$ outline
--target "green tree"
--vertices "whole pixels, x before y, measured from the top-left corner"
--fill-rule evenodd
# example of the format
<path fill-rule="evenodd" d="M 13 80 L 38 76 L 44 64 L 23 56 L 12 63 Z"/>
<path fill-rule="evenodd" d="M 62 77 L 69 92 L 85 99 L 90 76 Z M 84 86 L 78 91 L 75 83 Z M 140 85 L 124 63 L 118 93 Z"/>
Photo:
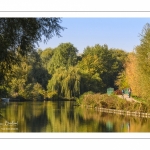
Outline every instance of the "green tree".
<path fill-rule="evenodd" d="M 54 92 L 56 91 L 59 97 L 64 97 L 68 99 L 75 97 L 79 97 L 80 93 L 80 74 L 78 70 L 78 68 L 71 66 L 67 69 L 62 67 L 61 67 L 56 70 L 51 79 L 50 81 L 49 79 L 48 87 L 47 87 L 49 92 Z"/>
<path fill-rule="evenodd" d="M 91 47 L 88 46 L 88 47 L 84 49 L 84 53 L 83 54 L 82 59 L 79 63 L 79 67 L 82 74 L 83 79 L 82 79 L 84 83 L 86 83 L 85 87 L 83 87 L 87 93 L 87 90 L 90 90 L 94 92 L 106 92 L 106 89 L 109 87 L 114 87 L 116 88 L 115 84 L 114 80 L 115 81 L 117 77 L 119 72 L 122 71 L 125 57 L 126 57 L 126 53 L 122 50 L 114 49 L 108 49 L 108 46 L 106 45 L 102 45 L 96 44 L 95 46 Z"/>
<path fill-rule="evenodd" d="M 89 55 L 85 55 L 82 59 L 83 60 L 79 62 L 78 65 L 81 75 L 81 94 L 85 93 L 83 92 L 91 91 L 96 92 L 100 92 L 100 89 L 101 91 L 104 85 L 101 78 L 100 77 L 100 72 L 99 72 L 102 67 L 102 64 L 99 63 L 99 60 L 97 55 L 93 55 L 87 54 Z"/>
<path fill-rule="evenodd" d="M 30 65 L 28 65 L 26 58 L 21 58 L 22 62 L 21 60 L 19 67 L 17 64 L 13 65 L 11 71 L 10 70 L 7 74 L 8 79 L 7 77 L 7 82 L 6 86 L 9 87 L 9 91 L 7 92 L 11 95 L 10 96 L 14 97 L 18 97 L 19 96 L 23 97 L 23 96 L 25 92 L 25 88 L 28 83 L 28 75 L 30 71 L 32 68 L 32 66 Z"/>
<path fill-rule="evenodd" d="M 138 62 L 139 65 L 141 69 L 141 71 L 145 72 L 143 73 L 149 75 L 150 73 L 150 60 L 149 62 L 150 58 L 150 24 L 147 23 L 144 27 L 141 34 L 141 38 L 140 41 L 141 41 L 140 45 L 135 48 L 136 54 L 137 54 Z"/>
<path fill-rule="evenodd" d="M 148 22 L 143 28 L 141 35 L 140 43 L 141 41 L 140 45 L 135 48 L 135 50 L 137 58 L 138 67 L 139 75 L 140 78 L 139 79 L 140 86 L 142 87 L 141 90 L 141 97 L 144 99 L 146 99 L 150 101 L 150 97 L 149 86 L 150 80 L 149 76 L 150 72 L 150 25 Z"/>
<path fill-rule="evenodd" d="M 48 73 L 47 69 L 45 68 L 44 68 L 40 55 L 37 51 L 32 51 L 29 56 L 28 54 L 28 56 L 27 59 L 28 57 L 27 61 L 28 63 L 32 68 L 28 74 L 28 83 L 39 83 L 46 91 L 47 83 L 48 85 L 48 80 L 51 76 Z"/>
<path fill-rule="evenodd" d="M 54 49 L 54 53 L 48 65 L 48 70 L 50 74 L 56 73 L 55 72 L 55 70 L 61 67 L 68 68 L 71 66 L 75 66 L 77 63 L 77 54 L 78 50 L 72 45 L 74 44 L 68 43 L 61 43 L 59 46 Z"/>
<path fill-rule="evenodd" d="M 20 61 L 21 59 L 20 65 L 15 64 L 14 66 L 13 64 L 11 69 L 7 74 L 7 82 L 4 84 L 7 88 L 7 93 L 9 93 L 9 96 L 14 98 L 18 97 L 26 99 L 37 99 L 35 100 L 42 99 L 44 96 L 45 92 L 49 77 L 48 76 L 48 71 L 42 67 L 42 66 L 39 54 L 35 51 L 33 51 L 25 58 L 21 56 Z"/>
<path fill-rule="evenodd" d="M 123 71 L 119 73 L 116 80 L 115 79 L 115 83 L 119 89 L 129 88 L 129 85 L 126 72 L 124 69 Z"/>
<path fill-rule="evenodd" d="M 129 52 L 127 59 L 126 58 L 125 68 L 126 76 L 125 76 L 127 80 L 129 85 L 127 86 L 130 87 L 132 90 L 132 95 L 134 95 L 140 97 L 141 97 L 141 92 L 142 94 L 141 89 L 142 89 L 141 80 L 142 82 L 141 74 L 139 68 L 138 62 L 137 60 L 137 56 L 135 52 L 131 52 L 130 54 Z"/>
<path fill-rule="evenodd" d="M 42 66 L 46 69 L 48 70 L 48 64 L 50 61 L 53 55 L 54 51 L 52 48 L 47 48 L 40 53 L 40 57 L 42 61 Z"/>
<path fill-rule="evenodd" d="M 109 51 L 111 55 L 110 62 L 109 64 L 113 64 L 109 66 L 107 70 L 109 70 L 109 77 L 110 81 L 108 81 L 112 84 L 110 86 L 117 88 L 117 86 L 115 86 L 115 82 L 118 76 L 119 74 L 120 76 L 120 73 L 124 70 L 126 59 L 128 55 L 128 53 L 120 49 L 109 49 Z"/>
<path fill-rule="evenodd" d="M 60 26 L 61 20 L 60 18 L 0 18 L 0 54 L 1 52 L 0 59 L 0 71 L 1 73 L 0 77 L 0 81 L 4 80 L 5 73 L 6 71 L 11 69 L 11 65 L 18 63 L 19 59 L 19 55 L 25 56 L 31 51 L 37 47 L 38 43 L 42 41 L 42 39 L 46 42 L 55 35 L 59 37 L 61 36 L 60 33 L 61 30 L 64 30 L 64 27 Z"/>

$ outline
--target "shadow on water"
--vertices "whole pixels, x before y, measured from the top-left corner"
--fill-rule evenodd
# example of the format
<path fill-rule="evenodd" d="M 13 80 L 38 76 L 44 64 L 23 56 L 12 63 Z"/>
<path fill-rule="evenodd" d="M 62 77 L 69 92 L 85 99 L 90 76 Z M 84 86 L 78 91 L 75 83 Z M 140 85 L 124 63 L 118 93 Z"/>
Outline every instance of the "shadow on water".
<path fill-rule="evenodd" d="M 29 131 L 36 132 L 42 131 L 43 127 L 44 129 L 48 123 L 51 123 L 49 122 L 48 121 L 46 110 L 43 110 L 43 112 L 36 116 L 33 116 L 29 118 L 26 116 L 25 115 L 26 124 L 28 127 L 28 131 L 31 132 Z"/>

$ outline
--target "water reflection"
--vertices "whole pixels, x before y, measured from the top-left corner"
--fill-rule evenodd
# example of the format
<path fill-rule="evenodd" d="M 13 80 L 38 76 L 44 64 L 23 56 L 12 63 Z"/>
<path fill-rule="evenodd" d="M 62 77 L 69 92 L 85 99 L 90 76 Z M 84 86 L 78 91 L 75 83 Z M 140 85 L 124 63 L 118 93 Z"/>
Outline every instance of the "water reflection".
<path fill-rule="evenodd" d="M 121 126 L 121 132 L 127 131 L 130 132 L 130 122 L 124 122 L 126 123 L 122 123 Z"/>
<path fill-rule="evenodd" d="M 0 132 L 149 132 L 150 119 L 146 118 L 131 117 L 127 116 L 104 113 L 91 109 L 83 108 L 74 106 L 74 102 L 62 101 L 57 102 L 51 101 L 45 102 L 10 102 L 9 105 L 1 107 L 0 120 Z M 6 125 L 6 121 L 10 123 Z M 17 122 L 17 124 L 14 123 Z"/>
<path fill-rule="evenodd" d="M 107 131 L 112 132 L 113 132 L 113 123 L 109 121 L 106 122 L 106 127 Z"/>

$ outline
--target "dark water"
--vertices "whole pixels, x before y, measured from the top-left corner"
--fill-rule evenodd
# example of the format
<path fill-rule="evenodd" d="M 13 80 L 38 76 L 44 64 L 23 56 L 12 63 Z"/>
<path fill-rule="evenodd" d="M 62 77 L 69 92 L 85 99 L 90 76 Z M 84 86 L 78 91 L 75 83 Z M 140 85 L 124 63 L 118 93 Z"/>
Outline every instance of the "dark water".
<path fill-rule="evenodd" d="M 11 102 L 6 106 L 1 106 L 0 111 L 0 132 L 56 132 L 110 132 L 150 132 L 150 118 L 142 118 L 125 116 L 112 114 L 102 113 L 95 110 L 91 109 L 82 108 L 74 106 L 74 102 L 63 101 L 55 102 L 50 101 L 46 102 Z"/>

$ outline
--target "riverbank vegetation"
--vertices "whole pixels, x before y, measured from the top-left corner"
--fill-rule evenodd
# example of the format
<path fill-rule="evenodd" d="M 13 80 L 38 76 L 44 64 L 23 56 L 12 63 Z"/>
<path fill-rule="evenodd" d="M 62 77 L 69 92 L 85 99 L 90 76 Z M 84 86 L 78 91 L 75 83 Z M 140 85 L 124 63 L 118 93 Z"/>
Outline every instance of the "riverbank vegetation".
<path fill-rule="evenodd" d="M 146 111 L 146 113 L 150 112 L 150 108 L 149 104 L 142 102 L 136 102 L 132 101 L 132 102 L 126 100 L 118 97 L 117 95 L 112 95 L 110 96 L 106 94 L 101 94 L 97 93 L 97 94 L 90 92 L 83 94 L 77 101 L 78 105 L 83 106 L 94 108 L 103 108 L 112 109 L 128 111 L 135 112 L 141 112 L 145 113 Z"/>
<path fill-rule="evenodd" d="M 27 100 L 36 100 L 51 99 L 55 100 L 59 99 L 78 100 L 78 103 L 81 103 L 98 107 L 117 109 L 125 109 L 136 110 L 149 111 L 148 104 L 150 100 L 149 84 L 150 80 L 149 76 L 150 70 L 150 40 L 149 42 L 150 34 L 150 25 L 146 24 L 143 29 L 140 40 L 141 44 L 137 46 L 133 52 L 127 52 L 121 49 L 115 48 L 109 48 L 107 44 L 102 45 L 96 44 L 93 46 L 88 46 L 84 49 L 82 54 L 79 54 L 77 49 L 71 42 L 64 43 L 60 43 L 56 48 L 36 49 L 34 44 L 41 40 L 41 36 L 45 36 L 45 40 L 49 40 L 55 34 L 60 37 L 60 30 L 65 29 L 59 25 L 59 18 L 54 19 L 4 19 L 0 19 L 1 28 L 6 24 L 5 28 L 1 31 L 1 35 L 7 31 L 9 34 L 5 36 L 1 37 L 0 42 L 5 46 L 0 48 L 3 55 L 0 55 L 0 97 L 9 97 Z M 144 99 L 145 103 L 132 103 L 122 100 L 115 96 L 110 96 L 105 95 L 108 87 L 112 87 L 116 90 L 119 90 L 130 87 L 132 91 L 132 96 L 137 97 L 139 100 Z M 18 26 L 14 27 L 12 23 L 18 20 Z M 58 28 L 50 28 L 51 24 L 55 24 Z M 34 27 L 36 27 L 33 33 L 28 32 Z M 90 91 L 96 94 L 84 94 Z M 24 22 L 27 22 L 27 26 L 24 26 Z M 18 40 L 13 36 L 18 36 Z M 16 33 L 12 31 L 15 28 Z M 45 24 L 47 28 L 43 28 Z M 84 98 L 82 99 L 82 94 Z M 17 40 L 17 43 L 14 41 Z"/>
<path fill-rule="evenodd" d="M 6 94 L 12 97 L 21 97 L 25 99 L 57 99 L 55 98 L 73 99 L 77 98 L 86 92 L 91 91 L 95 93 L 100 92 L 105 93 L 108 87 L 113 87 L 117 88 L 115 81 L 119 72 L 123 69 L 123 66 L 127 53 L 122 50 L 116 49 L 108 49 L 107 45 L 100 46 L 102 45 L 97 44 L 93 47 L 89 47 L 85 48 L 84 52 L 81 56 L 77 53 L 78 51 L 73 44 L 69 43 L 62 43 L 57 47 L 53 49 L 49 48 L 42 50 L 38 49 L 37 51 L 33 51 L 29 53 L 26 57 L 19 56 L 21 61 L 19 64 L 15 64 L 11 66 L 11 70 L 7 70 L 7 72 L 5 75 L 5 79 L 1 84 L 1 94 Z"/>

